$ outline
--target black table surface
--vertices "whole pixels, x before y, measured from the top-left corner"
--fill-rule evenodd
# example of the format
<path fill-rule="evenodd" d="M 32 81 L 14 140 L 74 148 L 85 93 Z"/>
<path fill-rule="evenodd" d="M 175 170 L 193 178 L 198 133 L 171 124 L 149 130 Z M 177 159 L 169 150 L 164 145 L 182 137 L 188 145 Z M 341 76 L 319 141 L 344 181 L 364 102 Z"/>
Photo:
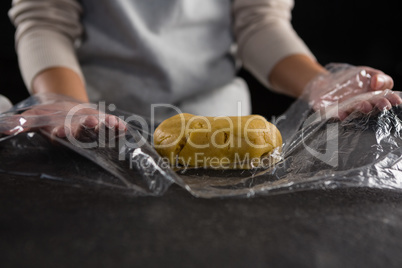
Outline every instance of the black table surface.
<path fill-rule="evenodd" d="M 289 267 L 402 267 L 402 194 L 394 191 L 367 189 L 314 190 L 274 196 L 263 196 L 250 199 L 197 199 L 178 186 L 172 186 L 163 197 L 136 197 L 107 190 L 73 186 L 63 183 L 1 174 L 0 179 L 0 267 L 70 267 L 74 266 L 95 267 Z"/>

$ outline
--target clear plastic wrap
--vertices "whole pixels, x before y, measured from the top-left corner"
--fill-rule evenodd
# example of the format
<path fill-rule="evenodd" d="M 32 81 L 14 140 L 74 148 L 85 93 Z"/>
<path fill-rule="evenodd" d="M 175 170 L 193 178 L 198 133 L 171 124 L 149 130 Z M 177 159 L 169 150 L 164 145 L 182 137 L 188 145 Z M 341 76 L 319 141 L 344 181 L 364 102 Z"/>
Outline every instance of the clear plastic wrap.
<path fill-rule="evenodd" d="M 309 84 L 310 90 L 305 91 L 310 94 L 319 87 L 324 105 L 318 105 L 305 96 L 296 101 L 287 112 L 273 121 L 282 133 L 283 141 L 282 153 L 276 156 L 281 159 L 276 165 L 247 170 L 184 168 L 173 170 L 157 153 L 152 146 L 152 131 L 154 127 L 150 119 L 135 116 L 119 111 L 104 111 L 123 118 L 132 117 L 127 124 L 127 132 L 114 132 L 82 128 L 80 140 L 87 142 L 97 141 L 96 146 L 78 146 L 67 138 L 59 138 L 46 126 L 59 124 L 66 118 L 66 114 L 59 110 L 50 110 L 44 115 L 40 113 L 24 116 L 24 111 L 28 111 L 34 107 L 54 107 L 45 105 L 70 101 L 59 97 L 32 97 L 14 107 L 7 113 L 0 115 L 0 159 L 0 172 L 33 176 L 61 181 L 78 185 L 83 184 L 118 189 L 138 195 L 162 195 L 172 183 L 178 184 L 195 196 L 204 198 L 238 196 L 251 197 L 256 195 L 286 193 L 309 189 L 347 187 L 367 187 L 402 190 L 402 107 L 398 105 L 386 108 L 373 108 L 368 114 L 355 109 L 363 101 L 401 98 L 402 93 L 390 91 L 370 91 L 368 87 L 371 75 L 362 68 L 345 65 L 331 66 L 329 77 L 321 77 Z M 80 123 L 89 113 L 80 113 L 72 116 L 72 121 Z M 327 98 L 334 92 L 342 92 L 343 100 Z M 337 116 L 342 111 L 348 111 L 348 116 L 341 121 Z M 102 114 L 89 114 L 102 121 Z"/>
<path fill-rule="evenodd" d="M 15 106 L 12 110 L 0 116 L 0 133 L 4 133 L 0 140 L 0 172 L 12 174 L 31 176 L 74 183 L 74 185 L 88 185 L 111 188 L 125 191 L 135 195 L 162 195 L 172 183 L 180 180 L 168 166 L 154 162 L 159 157 L 146 139 L 148 130 L 141 127 L 142 120 L 134 121 L 138 118 L 117 111 L 120 116 L 125 115 L 132 118 L 125 131 L 112 131 L 103 124 L 103 129 L 88 128 L 82 124 L 88 116 L 95 117 L 102 121 L 102 115 L 82 107 L 85 112 L 81 113 L 77 110 L 71 116 L 67 115 L 72 110 L 63 110 L 61 106 L 76 107 L 81 104 L 66 97 L 50 94 L 31 97 Z M 72 128 L 77 125 L 81 128 L 79 137 L 61 138 L 55 135 L 53 128 L 65 123 L 68 117 Z M 141 169 L 133 163 L 141 163 Z M 36 111 L 26 115 L 25 111 Z"/>

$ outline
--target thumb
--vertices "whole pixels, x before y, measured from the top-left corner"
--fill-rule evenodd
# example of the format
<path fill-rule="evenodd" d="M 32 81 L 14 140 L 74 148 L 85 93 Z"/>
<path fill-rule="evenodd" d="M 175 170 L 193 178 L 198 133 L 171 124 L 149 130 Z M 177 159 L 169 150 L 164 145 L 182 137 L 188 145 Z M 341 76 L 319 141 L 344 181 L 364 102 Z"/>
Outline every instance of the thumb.
<path fill-rule="evenodd" d="M 392 89 L 394 85 L 393 79 L 389 76 L 384 74 L 375 74 L 371 79 L 371 84 L 370 82 L 371 89 L 375 91 L 380 90 Z"/>

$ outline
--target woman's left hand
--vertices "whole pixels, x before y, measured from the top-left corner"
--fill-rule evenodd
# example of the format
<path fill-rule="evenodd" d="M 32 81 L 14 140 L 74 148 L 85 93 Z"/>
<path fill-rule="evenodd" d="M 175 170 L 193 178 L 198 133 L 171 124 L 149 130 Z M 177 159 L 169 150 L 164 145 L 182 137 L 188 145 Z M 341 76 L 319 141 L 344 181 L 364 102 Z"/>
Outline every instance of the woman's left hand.
<path fill-rule="evenodd" d="M 400 96 L 391 91 L 394 85 L 392 78 L 380 71 L 369 67 L 356 67 L 344 64 L 333 64 L 328 67 L 329 73 L 318 77 L 308 84 L 304 92 L 305 96 L 314 110 L 322 110 L 330 106 L 332 107 L 337 106 L 339 112 L 335 116 L 343 120 L 350 114 L 357 111 L 364 113 L 368 113 L 375 108 L 382 110 L 389 110 L 393 106 L 401 104 L 402 100 Z"/>

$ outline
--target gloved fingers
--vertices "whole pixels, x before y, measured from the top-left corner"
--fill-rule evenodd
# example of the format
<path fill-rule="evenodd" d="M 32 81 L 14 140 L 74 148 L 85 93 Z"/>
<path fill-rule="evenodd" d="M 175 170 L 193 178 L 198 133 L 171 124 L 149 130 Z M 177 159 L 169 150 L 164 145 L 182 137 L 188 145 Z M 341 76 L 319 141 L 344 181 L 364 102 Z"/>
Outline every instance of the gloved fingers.
<path fill-rule="evenodd" d="M 343 121 L 344 120 L 348 117 L 350 113 L 345 111 L 340 110 L 339 112 L 338 110 L 338 116 L 339 120 Z"/>
<path fill-rule="evenodd" d="M 330 117 L 336 117 L 343 120 L 351 114 L 355 112 L 359 112 L 367 114 L 376 109 L 381 111 L 386 110 L 390 110 L 394 106 L 400 105 L 402 103 L 402 99 L 399 95 L 394 92 L 390 90 L 381 91 L 371 92 L 363 94 L 358 95 L 353 98 L 344 101 L 337 104 L 329 105 L 327 115 Z M 325 112 L 325 108 L 321 108 L 320 110 Z"/>
<path fill-rule="evenodd" d="M 101 122 L 99 118 L 96 116 L 92 115 L 88 115 L 81 118 L 80 122 L 80 126 L 81 128 L 92 129 L 96 128 L 100 123 Z"/>
<path fill-rule="evenodd" d="M 347 105 L 341 105 L 338 110 L 337 114 L 333 114 L 334 116 L 332 117 L 336 117 L 338 118 L 342 121 L 346 119 L 349 115 L 355 112 L 358 112 L 366 114 L 370 113 L 375 107 L 379 107 L 383 108 L 388 107 L 386 101 L 381 101 L 379 100 L 375 102 L 376 101 L 362 100 L 358 100 L 358 101 L 351 103 Z"/>
<path fill-rule="evenodd" d="M 54 127 L 51 132 L 52 136 L 55 136 L 59 138 L 65 138 L 67 137 L 79 139 L 80 137 L 84 136 L 84 133 L 90 131 L 94 131 L 97 126 L 100 122 L 97 116 L 92 115 L 89 115 L 85 116 L 80 116 L 79 120 L 77 120 L 78 118 L 69 124 L 64 124 Z"/>
<path fill-rule="evenodd" d="M 392 107 L 392 105 L 389 100 L 385 97 L 376 97 L 378 98 L 373 98 L 369 100 L 371 104 L 379 110 L 381 111 L 384 110 L 390 110 Z"/>
<path fill-rule="evenodd" d="M 110 132 L 110 130 L 114 130 L 115 134 L 116 133 L 123 131 L 126 131 L 127 127 L 125 122 L 119 118 L 113 115 L 106 115 L 104 119 L 95 127 L 95 132 L 99 133 L 101 129 L 107 130 L 109 130 L 105 132 Z"/>
<path fill-rule="evenodd" d="M 82 116 L 78 122 L 79 123 L 75 122 L 69 125 L 63 125 L 56 127 L 52 130 L 52 135 L 59 138 L 65 138 L 67 137 L 76 139 L 81 141 L 85 141 L 97 138 L 99 133 L 103 135 L 109 136 L 110 130 L 114 130 L 114 134 L 126 131 L 126 126 L 124 122 L 117 117 L 113 115 L 104 115 L 104 119 L 93 115 L 88 115 L 86 116 Z"/>
<path fill-rule="evenodd" d="M 51 137 L 65 138 L 69 132 L 69 130 L 64 126 L 58 126 L 54 127 L 51 131 L 46 131 L 51 133 Z"/>
<path fill-rule="evenodd" d="M 372 91 L 391 89 L 394 87 L 394 83 L 392 78 L 388 75 L 381 71 L 370 67 L 364 66 L 360 67 L 362 68 L 371 76 L 370 87 Z"/>
<path fill-rule="evenodd" d="M 396 106 L 401 104 L 402 103 L 402 99 L 399 95 L 394 93 L 395 92 L 390 92 L 384 96 L 388 99 L 392 106 Z"/>
<path fill-rule="evenodd" d="M 399 95 L 394 92 L 390 90 L 385 90 L 378 93 L 378 90 L 377 92 L 373 92 L 372 94 L 376 94 L 366 100 L 373 104 L 371 105 L 381 110 L 388 110 L 392 108 L 392 106 L 396 106 L 401 104 L 402 103 L 402 99 Z"/>
<path fill-rule="evenodd" d="M 368 114 L 370 112 L 374 109 L 375 105 L 369 101 L 365 100 L 367 101 L 362 101 L 357 105 L 357 109 L 356 110 L 362 113 Z"/>
<path fill-rule="evenodd" d="M 126 126 L 125 122 L 119 118 L 113 115 L 106 115 L 104 124 L 107 128 L 111 129 L 115 129 L 117 131 L 125 131 L 127 127 Z"/>
<path fill-rule="evenodd" d="M 382 90 L 391 89 L 394 87 L 394 83 L 392 78 L 389 76 L 385 74 L 376 74 L 372 76 L 370 84 L 372 90 L 376 91 L 378 90 Z"/>

